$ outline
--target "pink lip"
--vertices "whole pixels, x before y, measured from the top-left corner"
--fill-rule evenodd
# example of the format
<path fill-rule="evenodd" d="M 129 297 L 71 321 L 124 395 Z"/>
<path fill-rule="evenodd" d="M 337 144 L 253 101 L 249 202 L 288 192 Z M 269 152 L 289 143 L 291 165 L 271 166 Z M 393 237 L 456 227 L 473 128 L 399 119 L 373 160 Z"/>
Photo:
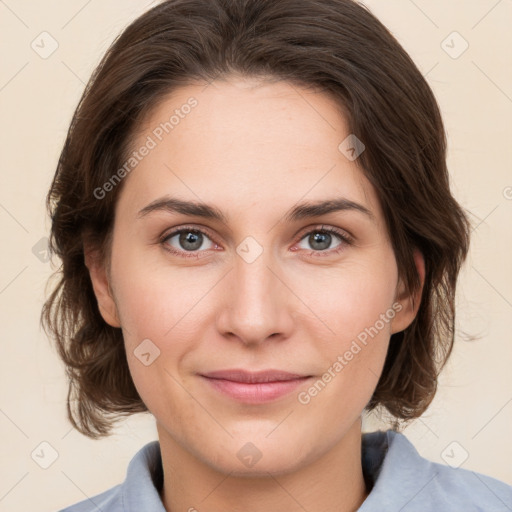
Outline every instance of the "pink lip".
<path fill-rule="evenodd" d="M 295 389 L 312 376 L 305 376 L 282 371 L 271 370 L 256 372 L 249 372 L 242 370 L 226 370 L 224 371 L 211 372 L 201 375 L 213 388 L 222 393 L 227 395 L 236 400 L 248 403 L 260 403 L 274 400 L 289 393 Z"/>

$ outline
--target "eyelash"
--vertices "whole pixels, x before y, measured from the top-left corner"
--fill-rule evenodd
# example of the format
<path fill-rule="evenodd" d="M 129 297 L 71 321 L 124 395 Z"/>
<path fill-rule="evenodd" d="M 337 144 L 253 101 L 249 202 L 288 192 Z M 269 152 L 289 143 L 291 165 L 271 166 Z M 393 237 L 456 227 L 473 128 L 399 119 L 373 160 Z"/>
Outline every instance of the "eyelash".
<path fill-rule="evenodd" d="M 310 254 L 315 256 L 313 257 L 322 257 L 340 253 L 345 247 L 353 244 L 353 239 L 344 232 L 336 228 L 322 225 L 302 234 L 298 240 L 299 242 L 312 233 L 324 233 L 333 234 L 340 238 L 342 243 L 336 248 L 319 251 L 312 250 Z M 207 231 L 194 227 L 184 226 L 169 233 L 165 233 L 160 239 L 159 242 L 165 250 L 172 254 L 180 257 L 197 259 L 201 258 L 200 253 L 204 251 L 179 251 L 165 243 L 171 238 L 178 234 L 185 233 L 199 233 L 209 238 L 212 242 L 216 243 L 211 235 Z"/>

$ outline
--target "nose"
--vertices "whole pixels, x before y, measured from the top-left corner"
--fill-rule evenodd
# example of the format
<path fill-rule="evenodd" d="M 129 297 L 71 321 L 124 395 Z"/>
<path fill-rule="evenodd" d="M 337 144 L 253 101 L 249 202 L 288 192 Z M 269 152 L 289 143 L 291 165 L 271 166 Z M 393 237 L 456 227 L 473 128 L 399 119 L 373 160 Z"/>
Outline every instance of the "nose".
<path fill-rule="evenodd" d="M 258 345 L 271 337 L 275 340 L 289 337 L 294 327 L 293 311 L 294 303 L 294 296 L 290 286 L 287 282 L 276 258 L 272 258 L 269 251 L 264 251 L 257 259 L 251 262 L 236 254 L 233 268 L 224 280 L 223 297 L 218 306 L 220 310 L 217 316 L 217 328 L 223 336 L 239 340 L 246 345 Z"/>

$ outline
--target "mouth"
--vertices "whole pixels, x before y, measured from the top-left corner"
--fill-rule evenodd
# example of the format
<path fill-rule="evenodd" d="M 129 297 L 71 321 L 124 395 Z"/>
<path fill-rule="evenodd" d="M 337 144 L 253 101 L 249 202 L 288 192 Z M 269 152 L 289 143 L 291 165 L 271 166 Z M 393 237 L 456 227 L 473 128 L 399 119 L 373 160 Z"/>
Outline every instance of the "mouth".
<path fill-rule="evenodd" d="M 305 382 L 314 377 L 310 375 L 304 375 L 278 370 L 265 370 L 257 372 L 253 372 L 237 369 L 227 370 L 210 372 L 203 374 L 199 374 L 213 389 L 230 398 L 239 401 L 247 403 L 262 403 L 276 400 L 290 393 Z"/>
<path fill-rule="evenodd" d="M 241 369 L 228 369 L 230 370 L 225 370 L 209 372 L 201 375 L 208 378 L 225 380 L 229 381 L 252 384 L 275 382 L 281 382 L 299 379 L 300 378 L 310 377 L 310 375 L 302 375 L 281 370 L 265 370 L 254 372 L 248 371 Z"/>

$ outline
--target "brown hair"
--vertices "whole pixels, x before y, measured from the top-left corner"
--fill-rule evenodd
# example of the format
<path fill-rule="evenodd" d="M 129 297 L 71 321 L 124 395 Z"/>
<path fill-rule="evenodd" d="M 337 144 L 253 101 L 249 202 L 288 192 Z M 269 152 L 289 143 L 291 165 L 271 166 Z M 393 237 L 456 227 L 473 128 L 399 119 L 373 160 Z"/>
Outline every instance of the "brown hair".
<path fill-rule="evenodd" d="M 116 202 L 122 182 L 98 200 L 96 192 L 126 160 L 134 134 L 144 115 L 176 87 L 199 81 L 208 81 L 235 73 L 246 77 L 268 77 L 324 91 L 333 96 L 346 114 L 350 133 L 355 134 L 367 147 L 357 160 L 379 197 L 401 277 L 410 292 L 420 285 L 413 258 L 414 247 L 422 252 L 425 262 L 425 281 L 418 313 L 409 328 L 392 336 L 383 372 L 366 410 L 382 406 L 397 420 L 411 420 L 425 412 L 436 392 L 438 374 L 452 350 L 454 334 L 456 278 L 469 246 L 469 220 L 450 192 L 446 158 L 446 138 L 439 109 L 432 92 L 418 68 L 389 31 L 363 6 L 351 0 L 165 0 L 131 23 L 112 44 L 91 77 L 74 114 L 47 199 L 51 220 L 51 251 L 62 259 L 58 284 L 43 307 L 42 320 L 46 330 L 54 336 L 69 377 L 68 415 L 76 429 L 92 438 L 108 434 L 114 420 L 120 415 L 147 410 L 136 390 L 129 372 L 121 331 L 106 324 L 100 315 L 84 258 L 84 236 L 88 236 L 107 258 Z"/>

